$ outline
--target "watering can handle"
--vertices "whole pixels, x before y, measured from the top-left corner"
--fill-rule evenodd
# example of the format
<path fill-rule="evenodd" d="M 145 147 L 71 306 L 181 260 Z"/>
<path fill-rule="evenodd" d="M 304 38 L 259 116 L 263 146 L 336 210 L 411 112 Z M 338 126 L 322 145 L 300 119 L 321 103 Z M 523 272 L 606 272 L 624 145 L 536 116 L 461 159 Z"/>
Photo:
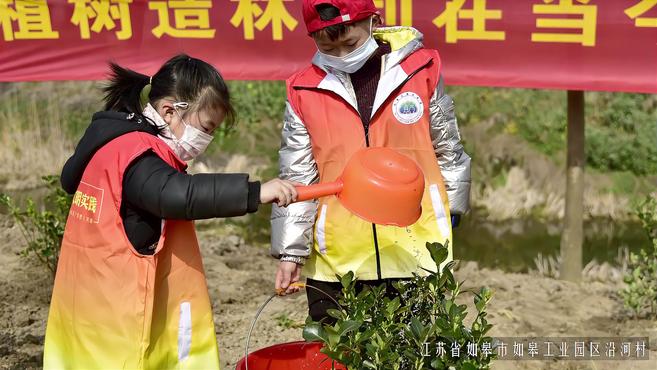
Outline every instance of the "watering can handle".
<path fill-rule="evenodd" d="M 337 182 L 323 183 L 306 186 L 297 186 L 296 188 L 298 195 L 296 202 L 299 202 L 322 197 L 339 193 L 343 188 L 343 181 L 335 181 Z"/>

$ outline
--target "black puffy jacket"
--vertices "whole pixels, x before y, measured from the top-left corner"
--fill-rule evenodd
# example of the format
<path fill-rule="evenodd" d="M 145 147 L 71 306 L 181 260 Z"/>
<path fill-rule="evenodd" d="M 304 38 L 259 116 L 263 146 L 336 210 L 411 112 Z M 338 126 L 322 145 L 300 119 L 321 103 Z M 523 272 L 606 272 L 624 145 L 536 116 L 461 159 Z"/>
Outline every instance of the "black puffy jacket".
<path fill-rule="evenodd" d="M 257 211 L 260 197 L 260 182 L 248 182 L 249 174 L 206 174 L 190 175 L 176 170 L 152 152 L 146 152 L 129 166 L 124 174 L 123 185 L 122 204 L 120 212 L 126 234 L 135 249 L 142 254 L 152 254 L 159 239 L 163 219 L 178 219 L 191 220 L 238 216 Z M 66 163 L 61 173 L 61 183 L 64 190 L 70 194 L 75 193 L 88 163 L 99 148 L 114 139 L 130 132 L 139 131 L 157 135 L 157 129 L 141 118 L 118 112 L 99 112 L 94 115 L 91 123 L 77 146 L 73 155 Z"/>

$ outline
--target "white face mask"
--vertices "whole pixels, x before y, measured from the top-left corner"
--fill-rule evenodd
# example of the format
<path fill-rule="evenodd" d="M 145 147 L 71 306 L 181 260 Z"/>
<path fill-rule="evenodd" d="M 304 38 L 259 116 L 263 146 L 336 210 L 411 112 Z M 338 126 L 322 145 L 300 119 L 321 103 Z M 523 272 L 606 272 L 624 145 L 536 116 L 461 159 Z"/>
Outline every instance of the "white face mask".
<path fill-rule="evenodd" d="M 188 103 L 184 102 L 181 102 L 172 104 L 175 110 L 185 127 L 182 136 L 178 141 L 184 152 L 179 157 L 185 161 L 188 161 L 196 157 L 205 151 L 213 139 L 213 136 L 202 131 L 193 126 L 186 123 L 183 119 L 181 114 L 179 113 L 178 108 L 184 109 L 188 109 Z"/>
<path fill-rule="evenodd" d="M 179 139 L 175 136 L 168 125 L 155 109 L 148 103 L 143 112 L 144 116 L 153 120 L 162 131 L 159 137 L 168 144 L 173 151 L 184 161 L 188 161 L 196 157 L 205 151 L 214 137 L 188 124 L 182 119 L 182 115 L 179 113 L 178 108 L 184 109 L 188 109 L 188 103 L 182 102 L 173 104 L 175 110 L 185 127 L 182 135 Z"/>
<path fill-rule="evenodd" d="M 339 57 L 326 54 L 318 51 L 322 61 L 325 65 L 346 73 L 353 73 L 359 70 L 376 51 L 380 47 L 372 35 L 372 18 L 370 18 L 370 35 L 367 41 L 362 45 L 345 56 Z"/>

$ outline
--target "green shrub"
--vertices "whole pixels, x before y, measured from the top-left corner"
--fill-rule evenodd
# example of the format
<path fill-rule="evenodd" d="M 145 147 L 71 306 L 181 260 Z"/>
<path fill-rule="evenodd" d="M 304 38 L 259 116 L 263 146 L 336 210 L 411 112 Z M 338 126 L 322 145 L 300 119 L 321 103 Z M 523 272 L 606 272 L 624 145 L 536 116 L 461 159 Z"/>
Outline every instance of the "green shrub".
<path fill-rule="evenodd" d="M 628 285 L 621 293 L 627 307 L 631 309 L 636 316 L 647 315 L 657 318 L 657 200 L 653 197 L 648 197 L 641 205 L 638 211 L 638 215 L 647 233 L 652 245 L 642 248 L 638 254 L 633 252 L 630 255 L 628 274 L 623 281 Z"/>
<path fill-rule="evenodd" d="M 14 203 L 13 199 L 5 194 L 0 194 L 0 203 L 8 209 L 9 214 L 19 226 L 25 241 L 25 245 L 21 252 L 22 256 L 35 258 L 55 276 L 58 258 L 68 213 L 71 205 L 72 197 L 63 190 L 59 184 L 59 178 L 55 176 L 46 176 L 42 178 L 48 189 L 48 194 L 45 199 L 46 204 L 51 210 L 39 210 L 33 199 L 28 198 L 26 206 L 22 209 Z"/>
<path fill-rule="evenodd" d="M 330 310 L 329 314 L 338 321 L 333 325 L 322 324 L 308 320 L 303 334 L 307 341 L 317 340 L 324 344 L 322 351 L 330 358 L 352 369 L 420 370 L 429 369 L 488 369 L 494 356 L 481 351 L 483 343 L 491 343 L 491 338 L 486 336 L 492 325 L 487 322 L 485 309 L 491 298 L 491 292 L 485 287 L 475 294 L 476 318 L 468 328 L 464 322 L 467 315 L 467 306 L 456 302 L 461 292 L 462 283 L 456 281 L 450 270 L 455 262 L 449 262 L 440 273 L 427 271 L 429 275 L 422 277 L 416 274 L 411 280 L 395 283 L 394 287 L 400 295 L 392 299 L 385 296 L 385 285 L 366 289 L 356 294 L 354 275 L 350 272 L 346 276 L 339 277 L 343 287 L 339 310 Z M 438 243 L 426 244 L 437 266 L 447 259 L 448 249 Z M 476 344 L 478 349 L 476 356 L 468 355 L 467 343 Z M 460 356 L 451 358 L 452 344 L 460 346 Z M 442 356 L 436 355 L 441 342 L 446 353 Z"/>

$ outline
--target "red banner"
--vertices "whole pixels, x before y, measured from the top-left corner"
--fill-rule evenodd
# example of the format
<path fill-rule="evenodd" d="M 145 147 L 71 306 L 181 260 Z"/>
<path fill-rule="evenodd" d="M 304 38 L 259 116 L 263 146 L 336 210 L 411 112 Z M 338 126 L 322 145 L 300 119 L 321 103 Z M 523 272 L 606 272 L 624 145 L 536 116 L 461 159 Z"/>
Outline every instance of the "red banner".
<path fill-rule="evenodd" d="M 316 49 L 303 24 L 299 0 L 0 0 L 0 81 L 69 80 L 103 79 L 107 71 L 107 61 L 111 60 L 145 73 L 153 73 L 167 59 L 176 53 L 183 52 L 214 63 L 228 79 L 284 79 L 308 64 Z M 414 26 L 424 33 L 426 46 L 441 51 L 446 82 L 450 84 L 489 86 L 626 91 L 657 93 L 657 0 L 377 0 L 386 24 Z"/>

